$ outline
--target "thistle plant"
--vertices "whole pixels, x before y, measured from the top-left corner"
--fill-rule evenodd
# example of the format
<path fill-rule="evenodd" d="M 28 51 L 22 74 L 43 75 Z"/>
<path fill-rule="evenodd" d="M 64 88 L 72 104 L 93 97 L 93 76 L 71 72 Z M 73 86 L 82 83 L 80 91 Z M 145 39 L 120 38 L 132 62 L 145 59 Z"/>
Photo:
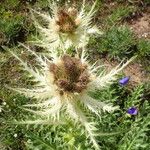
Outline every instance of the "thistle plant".
<path fill-rule="evenodd" d="M 96 1 L 89 12 L 86 12 L 85 7 L 85 0 L 83 0 L 83 2 L 82 7 L 80 11 L 74 7 L 64 8 L 66 7 L 58 7 L 56 3 L 49 4 L 52 11 L 51 13 L 52 15 L 47 14 L 34 10 L 31 11 L 33 15 L 33 19 L 35 23 L 35 25 L 39 31 L 42 37 L 42 39 L 35 40 L 34 43 L 45 48 L 50 49 L 56 50 L 56 48 L 60 48 L 60 47 L 65 49 L 70 47 L 73 46 L 79 48 L 84 46 L 88 43 L 89 35 L 92 34 L 96 33 L 97 34 L 101 34 L 101 33 L 96 26 L 92 26 L 92 18 L 95 12 Z M 38 15 L 46 24 L 46 26 L 42 26 L 37 20 L 35 16 L 36 15 Z"/>
<path fill-rule="evenodd" d="M 36 115 L 38 115 L 43 118 L 41 120 L 27 121 L 23 123 L 30 124 L 35 124 L 46 123 L 50 121 L 50 120 L 57 121 L 64 117 L 67 119 L 73 120 L 80 123 L 84 126 L 86 133 L 96 150 L 100 148 L 96 141 L 95 136 L 98 135 L 94 132 L 98 129 L 96 129 L 96 122 L 90 121 L 88 116 L 89 112 L 96 116 L 100 117 L 101 110 L 110 112 L 115 110 L 118 107 L 113 107 L 112 104 L 107 104 L 95 99 L 90 96 L 89 92 L 94 91 L 97 89 L 103 88 L 107 86 L 112 83 L 116 78 L 116 76 L 132 59 L 123 64 L 122 63 L 108 73 L 98 73 L 98 71 L 101 66 L 96 66 L 96 62 L 92 65 L 89 63 L 87 54 L 83 48 L 81 54 L 76 54 L 73 58 L 65 52 L 63 52 L 60 54 L 56 51 L 51 55 L 51 59 L 46 58 L 41 56 L 33 51 L 28 47 L 22 44 L 27 50 L 35 56 L 40 68 L 33 68 L 25 62 L 18 56 L 13 52 L 11 52 L 20 62 L 24 70 L 26 70 L 29 74 L 29 75 L 36 84 L 30 89 L 24 88 L 11 88 L 14 90 L 28 97 L 32 98 L 37 99 L 37 103 L 29 104 L 25 105 L 26 110 L 31 112 Z"/>
<path fill-rule="evenodd" d="M 31 88 L 10 88 L 32 99 L 37 100 L 31 103 L 24 106 L 24 109 L 32 113 L 36 116 L 40 116 L 41 119 L 33 120 L 26 120 L 22 123 L 29 124 L 48 124 L 54 122 L 58 122 L 62 120 L 68 120 L 75 121 L 75 123 L 80 123 L 85 129 L 86 134 L 90 141 L 93 145 L 95 149 L 100 149 L 96 139 L 97 133 L 96 123 L 93 118 L 96 116 L 101 118 L 101 110 L 109 112 L 116 110 L 118 107 L 101 101 L 93 98 L 90 94 L 90 92 L 94 92 L 95 90 L 104 88 L 113 83 L 116 79 L 118 73 L 132 61 L 131 59 L 125 63 L 120 64 L 108 73 L 105 71 L 99 72 L 99 68 L 103 66 L 96 64 L 98 63 L 91 64 L 88 60 L 88 55 L 85 49 L 89 37 L 88 33 L 99 33 L 98 28 L 92 28 L 91 24 L 91 20 L 95 10 L 96 1 L 93 5 L 90 11 L 86 14 L 85 7 L 85 1 L 83 1 L 82 7 L 80 11 L 74 8 L 58 8 L 55 3 L 51 6 L 52 12 L 52 16 L 47 15 L 36 11 L 32 11 L 42 17 L 47 23 L 48 27 L 42 27 L 34 17 L 35 24 L 37 28 L 42 35 L 42 39 L 34 42 L 38 45 L 48 49 L 50 53 L 47 55 L 51 57 L 50 58 L 37 53 L 33 51 L 28 47 L 22 44 L 21 45 L 31 54 L 35 57 L 39 67 L 32 67 L 19 56 L 13 52 L 10 51 L 15 58 L 19 60 L 21 64 L 23 69 L 29 73 L 29 79 L 33 81 L 34 83 Z M 66 50 L 72 46 L 76 49 L 77 54 L 69 55 Z"/>

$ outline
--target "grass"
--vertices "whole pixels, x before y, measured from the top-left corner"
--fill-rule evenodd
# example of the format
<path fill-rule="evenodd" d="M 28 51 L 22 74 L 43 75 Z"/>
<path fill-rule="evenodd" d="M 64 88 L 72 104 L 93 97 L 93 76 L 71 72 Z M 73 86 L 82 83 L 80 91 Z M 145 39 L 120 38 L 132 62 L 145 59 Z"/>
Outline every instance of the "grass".
<path fill-rule="evenodd" d="M 106 24 L 110 26 L 112 26 L 118 23 L 118 22 L 122 22 L 121 21 L 132 13 L 135 12 L 136 8 L 133 6 L 124 6 L 120 5 L 122 6 L 117 6 L 117 8 L 113 10 L 111 14 L 106 18 Z"/>
<path fill-rule="evenodd" d="M 26 29 L 23 29 L 24 20 L 24 16 L 20 15 L 22 14 L 16 14 L 15 17 L 13 12 L 8 10 L 9 11 L 4 11 L 1 15 L 0 20 L 1 18 L 0 24 L 1 32 L 3 32 L 3 35 L 4 33 L 7 40 L 7 43 L 12 44 L 12 43 L 16 43 L 18 41 L 22 41 L 25 35 L 22 35 L 26 33 L 25 32 L 24 30 Z"/>
<path fill-rule="evenodd" d="M 22 125 L 16 125 L 14 121 L 28 119 L 34 117 L 29 113 L 28 115 L 22 108 L 22 106 L 31 100 L 7 89 L 6 86 L 23 86 L 27 84 L 30 85 L 26 77 L 20 69 L 18 63 L 5 49 L 0 46 L 0 88 L 1 86 L 0 95 L 0 149 L 4 150 L 8 149 L 17 150 L 47 150 L 54 149 L 75 150 L 73 149 L 83 150 L 87 149 L 92 150 L 88 140 L 87 139 L 84 134 L 84 130 L 80 125 L 69 122 L 61 126 L 54 125 L 52 126 L 28 125 L 30 126 Z M 104 90 L 98 91 L 96 93 L 92 93 L 94 97 L 103 101 L 107 99 L 108 103 L 110 100 L 114 105 L 118 105 L 120 109 L 112 114 L 104 113 L 101 119 L 95 117 L 95 120 L 98 124 L 101 133 L 98 138 L 99 144 L 103 150 L 148 150 L 150 143 L 150 116 L 149 118 L 150 108 L 149 97 L 150 95 L 149 90 L 150 88 L 149 83 L 143 83 L 136 85 L 136 87 L 128 85 L 124 87 L 120 86 L 116 80 L 116 83 Z M 148 0 L 143 1 L 143 5 L 138 5 L 142 3 L 140 2 L 116 0 L 117 1 L 112 1 L 115 6 L 110 6 L 110 4 L 104 1 L 99 1 L 99 5 L 97 7 L 102 12 L 98 12 L 96 16 L 99 19 L 94 19 L 98 25 L 101 25 L 101 29 L 103 30 L 104 34 L 95 38 L 91 38 L 88 47 L 92 51 L 97 55 L 99 59 L 106 59 L 115 60 L 118 62 L 125 58 L 129 58 L 136 55 L 138 61 L 142 67 L 144 72 L 149 73 L 150 71 L 150 39 L 139 39 L 129 27 L 129 23 L 127 18 L 132 19 L 131 14 L 137 12 L 145 12 L 149 2 Z M 0 10 L 0 44 L 13 50 L 18 46 L 18 41 L 25 42 L 37 33 L 34 28 L 29 15 L 23 10 L 28 10 L 28 7 L 39 7 L 43 10 L 49 10 L 47 1 L 32 0 L 25 4 L 18 0 L 6 0 L 4 3 L 0 2 L 1 7 Z M 139 114 L 135 116 L 131 116 L 126 113 L 127 109 L 133 106 L 137 106 Z M 22 51 L 19 47 L 19 51 L 15 49 L 15 52 L 20 54 L 24 59 L 31 60 L 32 56 L 20 53 Z M 118 79 L 124 76 L 124 73 L 118 77 Z M 104 9 L 109 7 L 109 11 Z M 62 0 L 60 3 L 63 4 Z"/>
<path fill-rule="evenodd" d="M 102 36 L 99 42 L 99 46 L 97 50 L 98 52 L 103 53 L 109 53 L 107 54 L 111 57 L 109 58 L 118 58 L 122 59 L 127 56 L 129 57 L 131 52 L 132 52 L 132 46 L 134 45 L 135 41 L 133 34 L 130 30 L 130 29 L 124 26 L 119 26 L 121 27 L 113 27 L 108 30 L 108 31 L 104 33 L 103 38 Z"/>
<path fill-rule="evenodd" d="M 150 41 L 149 40 L 145 40 L 141 39 L 143 40 L 139 40 L 138 45 L 137 43 L 138 55 L 141 57 L 149 57 L 150 55 Z"/>

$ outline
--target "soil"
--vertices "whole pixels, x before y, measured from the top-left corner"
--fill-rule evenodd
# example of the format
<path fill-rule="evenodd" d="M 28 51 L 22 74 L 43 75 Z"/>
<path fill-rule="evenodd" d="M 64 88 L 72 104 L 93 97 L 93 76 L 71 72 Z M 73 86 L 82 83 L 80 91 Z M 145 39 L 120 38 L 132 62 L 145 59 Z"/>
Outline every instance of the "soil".
<path fill-rule="evenodd" d="M 135 61 L 131 63 L 123 70 L 123 72 L 125 75 L 126 76 L 130 76 L 130 80 L 129 85 L 130 87 L 134 87 L 140 84 L 148 82 L 150 79 L 150 77 L 145 72 L 143 69 L 142 65 L 136 61 Z M 94 59 L 96 60 L 100 60 L 99 62 L 99 66 L 100 64 L 104 64 L 106 69 L 108 70 L 108 72 L 114 68 L 119 64 L 119 62 L 115 60 L 110 60 L 107 56 L 103 58 L 98 58 L 98 54 L 96 54 Z"/>
<path fill-rule="evenodd" d="M 143 13 L 145 14 L 141 14 L 143 15 L 135 20 L 133 19 L 132 18 L 129 26 L 131 29 L 135 34 L 138 38 L 143 38 L 150 39 L 150 13 Z"/>
<path fill-rule="evenodd" d="M 123 72 L 125 75 L 126 76 L 130 76 L 130 83 L 128 83 L 132 86 L 135 86 L 144 82 L 147 82 L 149 80 L 146 74 L 145 75 L 145 71 L 142 69 L 142 65 L 141 65 L 137 62 L 136 62 L 129 64 L 123 71 Z M 118 62 L 114 61 L 105 60 L 104 63 L 108 68 L 108 70 L 110 70 L 114 68 L 114 67 L 118 65 Z"/>
<path fill-rule="evenodd" d="M 141 38 L 150 39 L 150 8 L 147 7 L 146 11 L 140 12 L 134 14 L 133 13 L 131 17 L 126 20 L 127 23 L 137 38 Z M 132 86 L 137 86 L 138 84 L 145 83 L 149 81 L 150 81 L 150 77 L 144 70 L 142 66 L 139 62 L 134 62 L 130 64 L 123 70 L 125 76 L 130 76 L 130 80 L 129 85 Z M 103 62 L 100 64 L 104 64 L 108 70 L 108 71 L 112 69 L 120 63 L 116 61 L 117 60 L 111 61 L 107 56 L 107 55 L 101 58 L 97 58 L 99 57 L 98 54 L 95 54 L 95 60 L 102 60 L 99 62 Z M 115 3 L 111 3 L 112 6 L 115 7 Z"/>

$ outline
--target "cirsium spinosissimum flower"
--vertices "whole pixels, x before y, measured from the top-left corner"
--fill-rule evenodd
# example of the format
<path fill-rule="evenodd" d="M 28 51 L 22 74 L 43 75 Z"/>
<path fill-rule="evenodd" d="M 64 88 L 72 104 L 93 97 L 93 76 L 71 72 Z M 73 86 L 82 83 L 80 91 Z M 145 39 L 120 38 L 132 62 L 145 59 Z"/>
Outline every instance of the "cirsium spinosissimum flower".
<path fill-rule="evenodd" d="M 96 149 L 99 149 L 99 146 L 96 141 L 95 136 L 95 131 L 97 130 L 95 126 L 95 122 L 90 122 L 85 113 L 87 109 L 88 110 L 94 114 L 100 117 L 101 110 L 110 112 L 116 109 L 116 107 L 114 107 L 110 104 L 107 104 L 93 98 L 88 93 L 97 89 L 103 88 L 112 83 L 116 80 L 116 76 L 123 68 L 127 66 L 132 59 L 128 61 L 124 64 L 120 64 L 115 68 L 110 71 L 110 72 L 105 74 L 103 73 L 98 74 L 98 70 L 101 66 L 96 67 L 96 63 L 92 65 L 88 62 L 87 57 L 84 49 L 81 55 L 77 55 L 72 57 L 64 53 L 59 56 L 55 53 L 51 54 L 53 59 L 44 58 L 40 56 L 24 45 L 22 45 L 31 53 L 36 57 L 36 59 L 40 66 L 40 68 L 33 68 L 16 55 L 15 53 L 11 52 L 20 62 L 24 70 L 28 72 L 30 76 L 32 76 L 37 84 L 33 85 L 33 89 L 19 88 L 12 89 L 20 93 L 25 95 L 25 96 L 37 99 L 37 103 L 24 105 L 29 109 L 25 109 L 31 112 L 42 117 L 42 120 L 28 121 L 24 122 L 28 124 L 41 122 L 43 123 L 52 118 L 55 121 L 60 120 L 61 115 L 63 114 L 67 115 L 67 118 L 74 120 L 81 123 L 85 128 L 87 134 L 90 140 L 93 144 Z M 35 112 L 34 107 L 38 109 Z"/>
<path fill-rule="evenodd" d="M 59 8 L 56 4 L 56 3 L 51 4 L 52 15 L 42 13 L 33 9 L 32 11 L 35 15 L 32 15 L 36 26 L 42 37 L 41 39 L 38 39 L 34 41 L 34 43 L 45 48 L 50 49 L 56 50 L 56 48 L 60 48 L 60 47 L 65 49 L 70 47 L 73 46 L 77 48 L 80 48 L 86 45 L 88 41 L 90 33 L 91 34 L 102 34 L 102 32 L 100 32 L 96 26 L 92 26 L 92 18 L 95 12 L 96 1 L 92 6 L 90 11 L 88 12 L 85 11 L 85 0 L 83 2 L 83 3 L 82 7 L 80 11 L 73 7 L 67 8 Z M 35 16 L 36 15 L 40 16 L 42 20 L 46 22 L 47 26 L 42 26 L 37 20 Z"/>

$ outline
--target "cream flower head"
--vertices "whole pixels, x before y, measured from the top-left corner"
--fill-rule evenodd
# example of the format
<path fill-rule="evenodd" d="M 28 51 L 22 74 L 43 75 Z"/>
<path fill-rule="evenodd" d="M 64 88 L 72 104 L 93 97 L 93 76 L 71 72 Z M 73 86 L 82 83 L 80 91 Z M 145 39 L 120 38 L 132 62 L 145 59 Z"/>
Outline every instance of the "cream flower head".
<path fill-rule="evenodd" d="M 96 26 L 92 26 L 92 18 L 95 12 L 96 1 L 92 6 L 90 11 L 88 12 L 85 11 L 85 1 L 83 1 L 82 7 L 80 11 L 79 11 L 74 7 L 66 8 L 62 7 L 60 8 L 54 3 L 50 4 L 50 7 L 52 11 L 52 15 L 42 13 L 38 11 L 33 10 L 33 19 L 38 30 L 41 34 L 42 38 L 38 40 L 35 40 L 34 43 L 38 44 L 38 45 L 48 49 L 49 50 L 50 49 L 57 50 L 55 49 L 59 47 L 62 48 L 67 49 L 71 46 L 78 48 L 85 46 L 88 42 L 89 36 L 89 34 L 95 34 L 93 33 L 101 34 L 101 33 Z M 41 17 L 41 19 L 47 23 L 48 24 L 44 27 L 38 22 L 35 16 L 36 14 Z"/>
<path fill-rule="evenodd" d="M 28 97 L 32 98 L 37 99 L 37 103 L 25 105 L 25 107 L 29 107 L 31 109 L 25 109 L 31 112 L 42 117 L 42 120 L 28 121 L 24 122 L 28 124 L 34 123 L 32 124 L 46 123 L 50 120 L 59 121 L 62 115 L 62 114 L 68 119 L 74 120 L 81 123 L 85 128 L 88 137 L 95 148 L 95 149 L 99 149 L 99 146 L 96 141 L 95 136 L 95 131 L 97 130 L 95 126 L 95 122 L 90 122 L 89 118 L 87 118 L 86 112 L 91 112 L 94 116 L 94 114 L 100 117 L 101 110 L 110 112 L 116 109 L 116 107 L 114 107 L 110 104 L 107 104 L 93 98 L 89 95 L 89 91 L 93 91 L 97 89 L 103 88 L 112 83 L 116 80 L 116 76 L 132 59 L 125 63 L 119 65 L 108 73 L 105 74 L 103 73 L 98 74 L 98 69 L 102 66 L 96 66 L 96 63 L 92 65 L 87 61 L 87 55 L 84 50 L 78 55 L 72 57 L 65 53 L 58 55 L 57 52 L 53 54 L 52 58 L 49 60 L 48 58 L 40 56 L 31 50 L 30 48 L 23 45 L 27 50 L 35 56 L 37 61 L 39 64 L 40 68 L 33 68 L 16 55 L 15 53 L 11 52 L 20 62 L 24 70 L 25 70 L 29 73 L 30 77 L 32 76 L 37 84 L 33 85 L 33 89 L 20 88 L 12 89 Z M 35 106 L 38 110 L 33 109 Z"/>

